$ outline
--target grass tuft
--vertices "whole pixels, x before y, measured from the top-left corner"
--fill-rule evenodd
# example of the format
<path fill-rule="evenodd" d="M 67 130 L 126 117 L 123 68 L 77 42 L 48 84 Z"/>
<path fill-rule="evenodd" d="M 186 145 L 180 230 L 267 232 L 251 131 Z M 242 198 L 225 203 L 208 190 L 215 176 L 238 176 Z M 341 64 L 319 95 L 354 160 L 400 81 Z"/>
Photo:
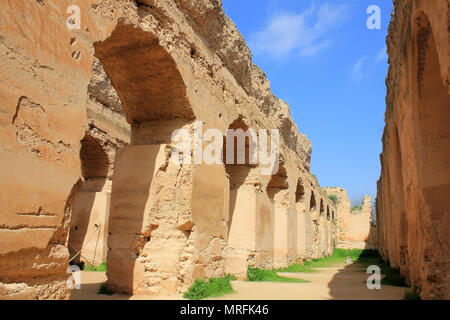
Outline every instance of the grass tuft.
<path fill-rule="evenodd" d="M 101 265 L 95 266 L 93 266 L 89 264 L 85 263 L 84 266 L 83 270 L 87 271 L 98 272 L 106 272 L 107 270 L 107 261 L 105 261 L 100 264 Z"/>
<path fill-rule="evenodd" d="M 420 288 L 416 287 L 412 288 L 414 289 L 408 289 L 405 291 L 404 300 L 421 300 L 421 292 Z"/>
<path fill-rule="evenodd" d="M 269 282 L 283 282 L 300 283 L 304 283 L 311 282 L 301 279 L 290 278 L 286 277 L 280 276 L 277 274 L 277 270 L 266 270 L 252 267 L 248 267 L 247 276 L 247 281 L 256 282 L 268 281 Z"/>
<path fill-rule="evenodd" d="M 336 205 L 340 203 L 339 198 L 335 195 L 329 195 L 328 198 Z"/>
<path fill-rule="evenodd" d="M 393 268 L 388 264 L 386 264 L 381 267 L 381 273 L 386 275 L 385 276 L 381 281 L 381 284 L 402 287 L 408 287 L 404 278 L 401 274 L 399 269 L 395 268 Z"/>
<path fill-rule="evenodd" d="M 364 250 L 358 249 L 353 249 L 349 250 L 345 249 L 335 249 L 332 255 L 330 256 L 318 259 L 313 259 L 302 264 L 294 264 L 289 266 L 285 268 L 282 268 L 276 271 L 283 272 L 315 272 L 314 268 L 319 268 L 330 267 L 340 263 L 345 262 L 346 258 L 349 257 L 354 261 L 358 260 L 363 251 Z"/>
<path fill-rule="evenodd" d="M 108 288 L 106 284 L 107 283 L 102 283 L 99 288 L 97 292 L 97 294 L 109 295 L 110 296 L 114 294 L 114 291 Z"/>
<path fill-rule="evenodd" d="M 231 285 L 231 281 L 237 278 L 233 275 L 226 275 L 221 278 L 212 278 L 207 281 L 201 279 L 197 279 L 194 283 L 183 296 L 184 298 L 194 300 L 200 300 L 209 297 L 219 297 L 229 293 L 233 293 L 234 291 Z"/>

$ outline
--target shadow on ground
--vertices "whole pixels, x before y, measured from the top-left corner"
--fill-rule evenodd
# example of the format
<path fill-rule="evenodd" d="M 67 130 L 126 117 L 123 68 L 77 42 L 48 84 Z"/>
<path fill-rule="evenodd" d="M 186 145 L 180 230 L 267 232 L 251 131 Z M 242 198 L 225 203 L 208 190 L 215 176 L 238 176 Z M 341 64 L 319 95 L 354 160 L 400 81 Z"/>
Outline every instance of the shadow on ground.
<path fill-rule="evenodd" d="M 400 287 L 382 284 L 380 289 L 374 289 L 370 290 L 367 285 L 368 278 L 371 277 L 372 273 L 367 273 L 367 267 L 371 264 L 364 260 L 362 261 L 357 261 L 339 268 L 328 284 L 330 298 L 336 300 L 403 300 L 405 292 L 405 287 Z M 385 276 L 381 275 L 381 279 Z M 373 283 L 373 281 L 369 281 L 369 283 Z"/>

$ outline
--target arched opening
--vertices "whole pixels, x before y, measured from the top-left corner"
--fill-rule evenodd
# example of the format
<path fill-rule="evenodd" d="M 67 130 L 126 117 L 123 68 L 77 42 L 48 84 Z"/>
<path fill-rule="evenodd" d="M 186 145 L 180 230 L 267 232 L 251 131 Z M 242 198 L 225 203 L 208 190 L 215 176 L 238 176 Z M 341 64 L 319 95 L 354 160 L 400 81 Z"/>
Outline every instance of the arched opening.
<path fill-rule="evenodd" d="M 71 219 L 69 232 L 68 245 L 70 256 L 70 262 L 73 264 L 88 264 L 92 266 L 96 266 L 107 260 L 107 239 L 110 197 L 109 184 L 107 184 L 107 178 L 110 165 L 109 158 L 100 140 L 87 133 L 81 141 L 80 157 L 81 163 L 82 180 L 71 205 Z"/>
<path fill-rule="evenodd" d="M 309 209 L 308 207 L 305 213 L 305 254 L 308 258 L 313 256 L 313 243 L 314 241 L 313 236 L 315 229 L 315 223 L 313 222 L 313 218 L 315 219 L 316 208 L 317 206 L 316 201 L 315 194 L 313 190 L 310 191 L 310 192 L 308 204 L 309 204 Z"/>
<path fill-rule="evenodd" d="M 311 191 L 310 204 L 310 211 L 311 213 L 315 211 L 316 209 L 316 201 L 314 191 Z"/>
<path fill-rule="evenodd" d="M 307 225 L 306 218 L 307 220 L 306 210 L 305 191 L 302 180 L 299 178 L 297 185 L 295 196 L 296 203 L 297 221 L 297 256 L 300 258 L 306 258 L 306 223 Z"/>
<path fill-rule="evenodd" d="M 327 220 L 330 221 L 331 221 L 331 217 L 330 210 L 329 206 L 327 206 Z"/>
<path fill-rule="evenodd" d="M 255 181 L 248 181 L 249 173 L 256 166 L 250 163 L 250 145 L 255 142 L 249 132 L 249 128 L 243 119 L 239 118 L 232 123 L 228 129 L 227 134 L 224 138 L 223 158 L 226 163 L 225 170 L 229 180 L 229 206 L 226 267 L 227 272 L 234 274 L 240 278 L 245 277 L 248 265 L 255 251 L 256 234 L 257 194 L 255 191 Z M 244 151 L 244 163 L 239 164 L 238 160 Z"/>
<path fill-rule="evenodd" d="M 277 174 L 273 175 L 272 176 L 267 186 L 267 193 L 270 199 L 276 202 L 279 200 L 276 197 L 281 191 L 286 190 L 289 188 L 286 169 L 282 163 L 280 163 L 279 169 Z"/>
<path fill-rule="evenodd" d="M 287 172 L 283 161 L 280 161 L 278 173 L 272 176 L 267 186 L 267 193 L 273 204 L 274 210 L 274 267 L 276 268 L 286 266 L 294 261 L 297 254 L 297 214 L 295 208 L 290 208 L 289 193 L 289 186 Z"/>
<path fill-rule="evenodd" d="M 106 40 L 94 43 L 95 55 L 102 65 L 121 101 L 126 118 L 131 127 L 131 144 L 120 150 L 115 159 L 109 224 L 107 286 L 114 291 L 131 294 L 162 295 L 170 295 L 184 289 L 191 280 L 192 274 L 186 274 L 186 280 L 178 275 L 177 268 L 192 261 L 181 262 L 178 252 L 182 252 L 187 245 L 194 224 L 190 215 L 183 216 L 182 213 L 193 211 L 185 195 L 192 192 L 192 186 L 178 180 L 189 180 L 191 172 L 185 167 L 172 162 L 166 148 L 170 148 L 172 131 L 191 125 L 194 115 L 186 91 L 186 87 L 175 61 L 154 35 L 132 25 L 126 25 L 120 21 L 112 33 Z M 164 197 L 168 195 L 179 200 L 175 202 L 166 201 Z"/>
<path fill-rule="evenodd" d="M 321 199 L 320 202 L 320 216 L 323 216 L 325 212 L 323 199 Z"/>
<path fill-rule="evenodd" d="M 297 185 L 296 192 L 296 203 L 304 203 L 305 201 L 305 192 L 304 187 L 301 181 L 302 180 L 299 180 Z"/>

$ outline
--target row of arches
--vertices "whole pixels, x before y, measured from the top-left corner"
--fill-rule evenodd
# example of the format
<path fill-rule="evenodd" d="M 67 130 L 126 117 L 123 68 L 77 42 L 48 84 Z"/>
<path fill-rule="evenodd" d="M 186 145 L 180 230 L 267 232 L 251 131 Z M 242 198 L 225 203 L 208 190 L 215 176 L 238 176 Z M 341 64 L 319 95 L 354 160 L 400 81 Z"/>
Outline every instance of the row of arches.
<path fill-rule="evenodd" d="M 283 159 L 279 159 L 279 170 L 272 176 L 262 175 L 260 166 L 250 162 L 250 138 L 246 136 L 245 145 L 246 154 L 244 164 L 177 164 L 170 160 L 170 151 L 174 146 L 171 139 L 174 129 L 185 128 L 191 131 L 194 127 L 195 109 L 190 102 L 190 94 L 175 60 L 158 42 L 155 37 L 134 27 L 119 23 L 109 38 L 95 44 L 95 54 L 104 68 L 123 105 L 125 116 L 131 127 L 130 145 L 116 147 L 112 177 L 108 175 L 111 165 L 103 143 L 88 135 L 82 141 L 81 157 L 84 186 L 88 186 L 93 179 L 111 183 L 111 188 L 105 191 L 105 184 L 97 183 L 102 188 L 89 190 L 95 199 L 105 192 L 108 198 L 103 231 L 108 267 L 107 284 L 113 291 L 137 294 L 170 295 L 187 289 L 194 279 L 211 277 L 230 272 L 244 278 L 249 265 L 267 268 L 286 266 L 300 258 L 316 257 L 332 252 L 332 230 L 330 219 L 335 210 L 326 198 L 315 198 L 321 191 L 313 184 L 305 185 L 300 179 L 296 186 L 290 186 L 289 169 Z M 74 241 L 81 228 L 77 220 L 82 215 L 93 215 L 93 210 L 78 210 L 75 204 L 72 210 L 71 230 L 68 241 L 83 250 L 83 241 Z M 228 129 L 247 131 L 249 127 L 244 118 L 239 117 L 229 125 Z M 223 149 L 225 159 L 227 152 L 227 142 L 224 134 Z M 86 250 L 79 257 L 85 258 L 91 254 Z M 96 207 L 82 199 L 83 206 Z M 87 231 L 83 231 L 80 239 L 86 239 Z M 96 220 L 84 217 L 86 222 Z M 87 230 L 93 226 L 87 222 Z"/>

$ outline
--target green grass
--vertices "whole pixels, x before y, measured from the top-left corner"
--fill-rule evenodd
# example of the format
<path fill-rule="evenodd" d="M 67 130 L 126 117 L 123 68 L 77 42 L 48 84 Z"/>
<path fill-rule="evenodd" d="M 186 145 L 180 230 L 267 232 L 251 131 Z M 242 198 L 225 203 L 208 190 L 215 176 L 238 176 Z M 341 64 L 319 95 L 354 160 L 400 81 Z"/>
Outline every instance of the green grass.
<path fill-rule="evenodd" d="M 328 198 L 336 205 L 340 203 L 338 202 L 340 202 L 338 197 L 335 195 L 329 195 Z"/>
<path fill-rule="evenodd" d="M 265 281 L 272 282 L 282 282 L 301 283 L 305 283 L 310 282 L 302 279 L 289 278 L 287 277 L 280 276 L 277 274 L 277 270 L 266 270 L 257 268 L 249 267 L 248 266 L 247 277 L 247 281 L 254 282 L 261 282 Z"/>
<path fill-rule="evenodd" d="M 97 294 L 109 295 L 110 296 L 114 294 L 114 291 L 108 288 L 106 284 L 107 283 L 102 283 L 97 292 Z"/>
<path fill-rule="evenodd" d="M 372 265 L 376 265 L 380 267 L 382 274 L 386 276 L 381 280 L 381 284 L 402 287 L 408 287 L 404 278 L 401 274 L 399 269 L 391 267 L 389 261 L 384 261 L 376 250 L 364 250 L 359 257 L 356 262 L 361 264 L 365 267 Z"/>
<path fill-rule="evenodd" d="M 107 262 L 105 261 L 100 264 L 101 265 L 95 266 L 93 266 L 89 264 L 85 263 L 84 266 L 83 270 L 97 272 L 106 272 L 107 270 Z"/>
<path fill-rule="evenodd" d="M 420 291 L 420 289 L 416 287 L 413 289 L 408 289 L 405 291 L 404 300 L 421 300 Z"/>
<path fill-rule="evenodd" d="M 309 264 L 307 261 L 305 264 L 293 264 L 285 268 L 281 268 L 276 271 L 280 272 L 291 273 L 305 272 L 309 273 L 311 272 L 315 272 Z"/>
<path fill-rule="evenodd" d="M 344 249 L 335 249 L 332 255 L 328 257 L 317 259 L 313 259 L 302 264 L 294 264 L 287 267 L 276 270 L 279 272 L 293 272 L 291 273 L 300 272 L 315 272 L 314 268 L 318 268 L 331 267 L 338 264 L 345 262 L 348 255 L 353 261 L 357 261 L 363 250 L 357 249 L 348 250 Z"/>
<path fill-rule="evenodd" d="M 193 300 L 198 300 L 203 299 L 209 297 L 219 297 L 229 293 L 234 293 L 230 281 L 237 279 L 234 275 L 227 275 L 221 278 L 212 278 L 207 281 L 201 279 L 197 279 L 194 283 L 182 297 Z"/>
<path fill-rule="evenodd" d="M 399 269 L 393 268 L 388 264 L 389 265 L 382 266 L 381 269 L 381 273 L 385 275 L 385 277 L 381 280 L 381 284 L 402 287 L 408 287 L 404 278 L 401 274 Z"/>

